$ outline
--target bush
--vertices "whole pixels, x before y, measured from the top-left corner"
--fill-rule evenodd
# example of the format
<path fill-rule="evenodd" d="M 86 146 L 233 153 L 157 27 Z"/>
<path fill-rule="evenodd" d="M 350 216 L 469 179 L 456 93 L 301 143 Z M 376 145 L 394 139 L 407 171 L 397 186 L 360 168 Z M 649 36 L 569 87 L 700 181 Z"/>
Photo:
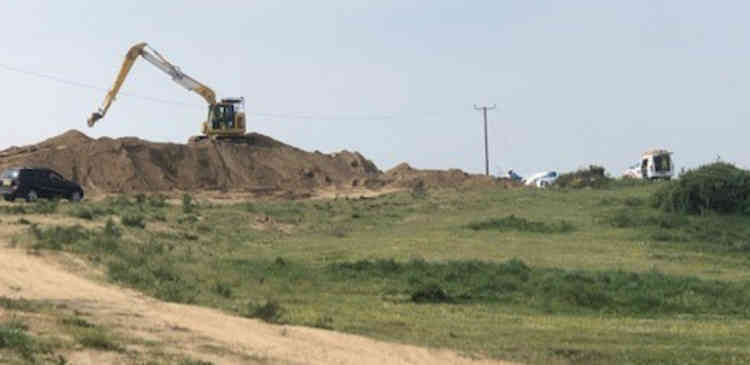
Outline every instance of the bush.
<path fill-rule="evenodd" d="M 681 175 L 679 179 L 664 186 L 652 195 L 652 205 L 665 211 L 686 214 L 705 214 L 708 210 L 723 214 L 743 214 L 750 215 L 750 171 L 741 169 L 731 164 L 722 162 L 716 162 L 687 172 Z"/>
<path fill-rule="evenodd" d="M 113 210 L 97 206 L 89 206 L 78 204 L 68 211 L 69 215 L 74 217 L 88 220 L 92 220 L 99 216 L 113 214 Z"/>
<path fill-rule="evenodd" d="M 616 228 L 640 228 L 652 226 L 664 229 L 673 229 L 687 226 L 691 223 L 685 216 L 674 214 L 666 214 L 662 213 L 654 214 L 648 214 L 637 210 L 624 208 L 610 213 L 600 218 L 601 222 Z"/>
<path fill-rule="evenodd" d="M 510 231 L 544 233 L 566 233 L 574 230 L 574 226 L 570 223 L 564 220 L 558 222 L 552 223 L 537 222 L 518 217 L 511 215 L 503 218 L 495 218 L 468 224 L 467 228 L 477 231 L 482 230 L 495 230 L 503 232 Z"/>
<path fill-rule="evenodd" d="M 58 207 L 58 200 L 38 200 L 33 206 L 31 210 L 32 213 L 43 214 L 52 214 L 56 212 Z"/>
<path fill-rule="evenodd" d="M 130 227 L 145 228 L 146 224 L 144 221 L 144 216 L 140 214 L 136 213 L 129 213 L 121 216 L 121 223 L 126 226 Z"/>
<path fill-rule="evenodd" d="M 61 250 L 65 245 L 69 245 L 88 238 L 89 236 L 89 232 L 79 225 L 68 227 L 56 226 L 46 229 L 40 228 L 34 223 L 30 228 L 30 232 L 36 241 L 32 246 L 33 249 L 42 249 Z"/>
<path fill-rule="evenodd" d="M 416 303 L 445 303 L 453 301 L 451 297 L 436 283 L 430 283 L 416 290 L 411 293 L 411 300 Z"/>
<path fill-rule="evenodd" d="M 0 324 L 0 349 L 10 349 L 19 353 L 23 357 L 27 359 L 31 359 L 36 349 L 37 345 L 32 337 L 26 333 L 27 328 L 25 324 L 19 320 L 12 318 Z"/>
<path fill-rule="evenodd" d="M 216 282 L 214 287 L 214 291 L 219 295 L 225 298 L 231 298 L 232 296 L 232 290 L 231 286 L 223 282 Z"/>
<path fill-rule="evenodd" d="M 677 313 L 737 315 L 745 318 L 750 317 L 750 283 L 742 282 L 703 280 L 698 278 L 663 274 L 658 272 L 590 271 L 530 267 L 519 259 L 503 262 L 459 261 L 437 262 L 414 261 L 404 262 L 385 261 L 362 261 L 351 263 L 337 263 L 329 265 L 332 280 L 354 281 L 363 287 L 362 280 L 385 284 L 385 293 L 401 293 L 409 295 L 409 301 L 427 303 L 451 302 L 457 305 L 475 303 L 510 303 L 557 313 L 611 313 L 635 315 L 672 314 Z M 388 269 L 383 269 L 383 263 L 387 263 Z"/>
<path fill-rule="evenodd" d="M 193 199 L 191 195 L 187 193 L 183 195 L 182 202 L 183 212 L 186 214 L 190 214 L 192 213 L 194 208 Z"/>
<path fill-rule="evenodd" d="M 162 194 L 153 194 L 155 195 L 150 195 L 148 198 L 148 202 L 151 207 L 158 208 L 163 208 L 168 206 L 167 200 L 167 196 L 166 196 Z"/>
<path fill-rule="evenodd" d="M 605 174 L 605 169 L 602 167 L 594 165 L 590 165 L 587 169 L 580 169 L 576 172 L 561 174 L 555 182 L 554 185 L 562 188 L 584 188 L 588 187 L 593 188 L 603 188 L 608 186 L 613 180 Z"/>
<path fill-rule="evenodd" d="M 115 342 L 111 335 L 102 329 L 94 327 L 79 327 L 77 335 L 77 341 L 84 347 L 107 351 L 120 352 L 124 352 L 125 348 L 121 345 Z"/>
<path fill-rule="evenodd" d="M 248 312 L 244 315 L 249 318 L 257 318 L 269 323 L 282 323 L 282 317 L 285 310 L 283 308 L 277 301 L 273 300 L 267 300 L 264 304 L 260 305 L 253 303 L 248 303 Z"/>
<path fill-rule="evenodd" d="M 190 214 L 186 214 L 188 215 L 183 215 L 177 218 L 177 223 L 180 224 L 194 224 L 198 222 L 200 220 L 197 216 Z"/>

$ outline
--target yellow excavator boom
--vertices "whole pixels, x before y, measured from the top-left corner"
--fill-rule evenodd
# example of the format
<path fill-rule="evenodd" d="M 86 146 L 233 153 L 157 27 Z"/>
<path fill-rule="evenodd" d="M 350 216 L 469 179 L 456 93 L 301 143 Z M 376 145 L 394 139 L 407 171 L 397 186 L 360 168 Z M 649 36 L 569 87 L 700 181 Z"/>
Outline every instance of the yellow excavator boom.
<path fill-rule="evenodd" d="M 185 74 L 176 66 L 171 63 L 164 57 L 156 51 L 150 48 L 146 42 L 136 44 L 130 48 L 121 67 L 114 84 L 107 94 L 100 108 L 88 118 L 87 123 L 89 127 L 93 127 L 96 122 L 104 117 L 118 93 L 127 76 L 138 57 L 141 56 L 155 66 L 170 76 L 173 80 L 187 89 L 195 92 L 204 98 L 210 107 L 216 104 L 216 96 L 213 90 Z"/>

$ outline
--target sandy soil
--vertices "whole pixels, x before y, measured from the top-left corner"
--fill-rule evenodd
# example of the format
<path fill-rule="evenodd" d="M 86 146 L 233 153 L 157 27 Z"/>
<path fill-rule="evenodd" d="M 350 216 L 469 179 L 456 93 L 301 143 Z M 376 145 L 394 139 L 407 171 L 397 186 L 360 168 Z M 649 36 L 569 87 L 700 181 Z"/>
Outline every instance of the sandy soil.
<path fill-rule="evenodd" d="M 219 364 L 341 364 L 373 365 L 396 364 L 509 364 L 503 362 L 487 360 L 472 360 L 450 351 L 420 348 L 412 346 L 382 342 L 357 336 L 310 328 L 272 325 L 263 322 L 228 315 L 216 310 L 194 306 L 162 302 L 133 291 L 86 278 L 82 269 L 74 270 L 59 254 L 32 255 L 23 250 L 8 247 L 7 242 L 0 241 L 0 296 L 46 300 L 64 303 L 89 316 L 96 323 L 105 324 L 128 336 L 139 337 L 163 343 L 165 352 L 185 355 Z M 81 351 L 65 355 L 74 364 L 129 363 L 128 359 L 108 353 Z"/>

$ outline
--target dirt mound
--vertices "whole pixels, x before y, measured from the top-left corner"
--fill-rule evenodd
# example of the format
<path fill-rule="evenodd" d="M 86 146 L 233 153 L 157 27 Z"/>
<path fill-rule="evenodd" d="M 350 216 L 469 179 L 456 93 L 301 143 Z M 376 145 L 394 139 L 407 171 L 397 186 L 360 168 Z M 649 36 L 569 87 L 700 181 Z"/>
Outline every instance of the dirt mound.
<path fill-rule="evenodd" d="M 497 183 L 497 179 L 483 175 L 469 174 L 458 169 L 440 170 L 427 170 L 415 169 L 406 163 L 402 163 L 384 173 L 388 183 L 398 187 L 409 188 L 413 188 L 419 185 L 429 188 L 455 187 L 466 186 L 491 186 Z"/>
<path fill-rule="evenodd" d="M 209 140 L 189 144 L 155 143 L 133 137 L 93 139 L 76 130 L 72 130 L 34 145 L 9 148 L 0 152 L 0 168 L 27 166 L 49 167 L 84 185 L 88 192 L 121 193 L 159 191 L 187 191 L 210 190 L 248 192 L 263 195 L 277 195 L 289 198 L 310 196 L 314 191 L 351 189 L 412 188 L 418 185 L 429 188 L 497 185 L 499 181 L 490 177 L 469 174 L 457 169 L 443 170 L 420 170 L 403 163 L 383 174 L 373 162 L 356 152 L 343 151 L 329 154 L 304 151 L 264 135 L 253 133 L 247 134 L 245 143 L 217 142 Z"/>
<path fill-rule="evenodd" d="M 247 135 L 247 143 L 214 142 L 209 140 L 194 144 L 153 143 L 132 137 L 115 139 L 105 138 L 93 139 L 78 131 L 72 130 L 33 146 L 13 147 L 0 152 L 0 168 L 19 166 L 44 166 L 52 168 L 92 190 L 103 192 L 223 190 L 248 191 L 298 191 L 312 190 L 323 187 L 345 187 L 358 186 L 370 180 L 376 181 L 382 174 L 373 163 L 358 153 L 345 151 L 333 154 L 311 153 L 290 146 L 266 136 L 254 133 Z"/>

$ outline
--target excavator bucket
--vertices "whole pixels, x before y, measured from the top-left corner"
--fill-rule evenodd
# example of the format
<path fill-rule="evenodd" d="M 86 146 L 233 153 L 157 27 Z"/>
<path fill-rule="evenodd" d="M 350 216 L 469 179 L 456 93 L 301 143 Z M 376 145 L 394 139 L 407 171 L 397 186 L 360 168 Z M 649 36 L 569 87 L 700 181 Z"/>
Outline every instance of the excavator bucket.
<path fill-rule="evenodd" d="M 93 127 L 96 122 L 103 117 L 99 112 L 95 112 L 88 118 L 87 123 L 89 127 Z"/>

